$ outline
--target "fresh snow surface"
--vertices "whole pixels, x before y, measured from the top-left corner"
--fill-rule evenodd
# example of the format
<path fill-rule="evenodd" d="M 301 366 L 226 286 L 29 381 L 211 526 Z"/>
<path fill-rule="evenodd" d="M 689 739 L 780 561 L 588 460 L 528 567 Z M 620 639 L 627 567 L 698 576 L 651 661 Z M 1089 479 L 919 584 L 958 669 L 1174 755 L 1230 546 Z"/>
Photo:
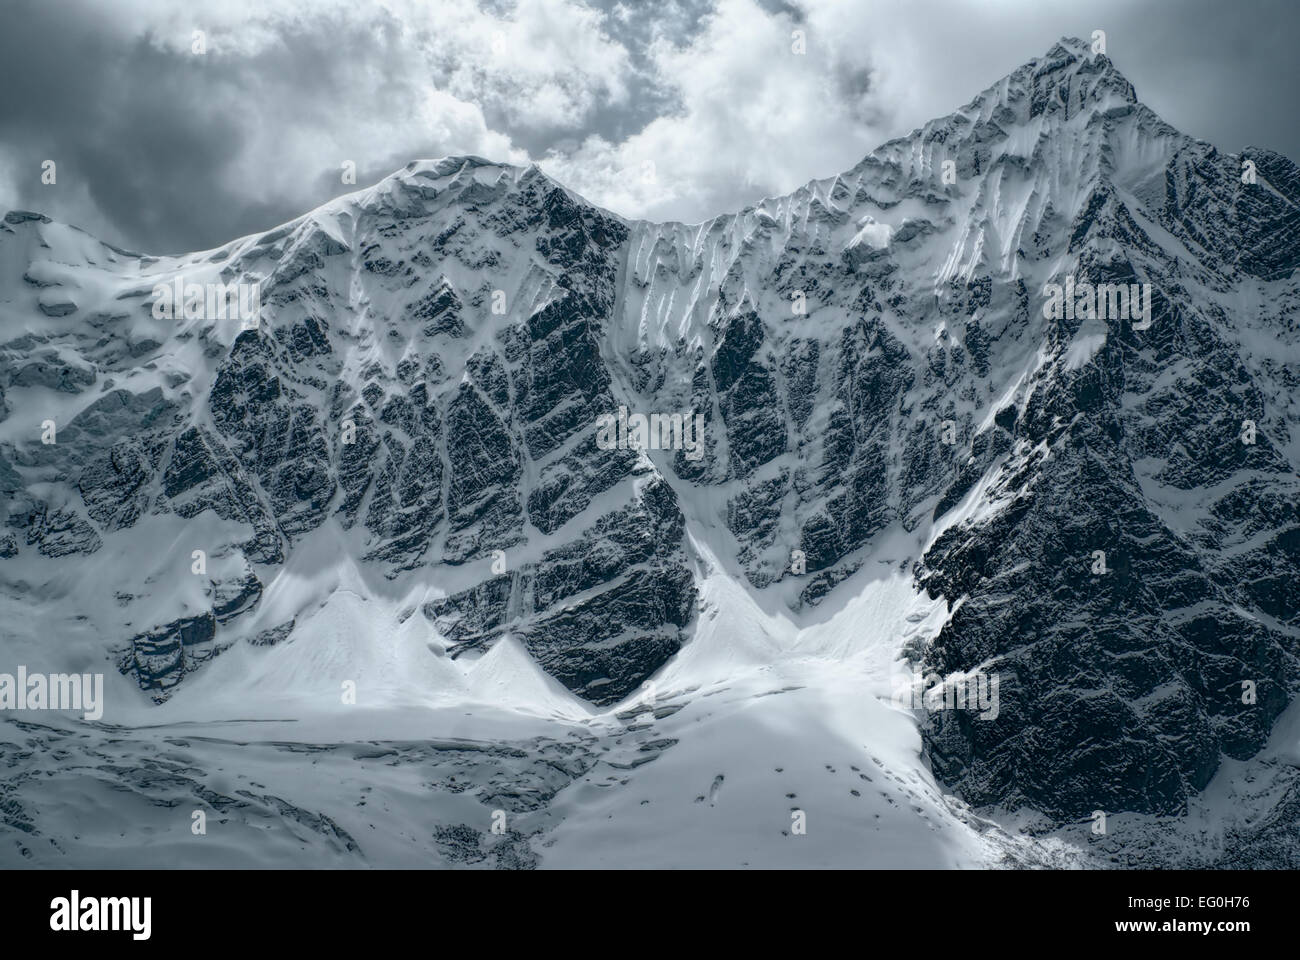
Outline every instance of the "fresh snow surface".
<path fill-rule="evenodd" d="M 701 625 L 693 641 L 653 681 L 653 689 L 614 708 L 596 712 L 549 678 L 509 639 L 472 662 L 431 655 L 417 618 L 396 620 L 346 576 L 330 583 L 325 604 L 302 612 L 294 598 L 322 595 L 309 570 L 287 571 L 268 592 L 266 606 L 299 613 L 314 639 L 311 649 L 235 647 L 195 678 L 188 694 L 108 726 L 53 713 L 36 726 L 0 725 L 6 747 L 42 740 L 57 748 L 28 762 L 43 773 L 18 791 L 26 808 L 70 830 L 55 844 L 31 843 L 30 862 L 66 866 L 437 866 L 447 854 L 432 838 L 448 822 L 489 830 L 492 806 L 455 790 L 454 776 L 476 785 L 501 773 L 462 758 L 504 747 L 527 754 L 539 743 L 587 743 L 600 760 L 559 789 L 546 809 L 508 813 L 508 825 L 532 836 L 541 867 L 974 867 L 1015 863 L 1072 863 L 1066 845 L 1013 837 L 938 788 L 922 760 L 920 738 L 912 712 L 890 702 L 902 638 L 938 628 L 945 606 L 917 596 L 908 577 L 887 561 L 839 609 L 803 626 L 760 609 L 746 590 L 715 570 L 702 581 Z M 214 804 L 151 807 L 160 768 L 179 784 L 198 780 L 207 796 L 242 799 L 233 812 Z M 338 677 L 358 679 L 358 704 L 342 705 Z M 207 834 L 191 833 L 193 810 L 206 810 Z M 794 811 L 804 812 L 806 834 L 792 833 Z"/>

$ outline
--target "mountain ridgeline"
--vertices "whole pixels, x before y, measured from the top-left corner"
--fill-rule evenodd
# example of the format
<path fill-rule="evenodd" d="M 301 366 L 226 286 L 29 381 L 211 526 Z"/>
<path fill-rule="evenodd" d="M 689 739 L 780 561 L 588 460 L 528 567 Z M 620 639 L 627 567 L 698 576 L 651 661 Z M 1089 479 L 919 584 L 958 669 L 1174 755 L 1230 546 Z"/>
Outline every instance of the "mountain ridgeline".
<path fill-rule="evenodd" d="M 312 648 L 313 635 L 296 627 L 296 613 L 269 600 L 309 566 L 349 564 L 367 585 L 370 600 L 424 618 L 433 656 L 478 657 L 509 635 L 554 679 L 595 706 L 633 696 L 692 637 L 702 577 L 717 567 L 792 619 L 814 623 L 886 569 L 876 556 L 885 540 L 913 544 L 903 567 L 949 614 L 937 634 L 882 638 L 926 672 L 998 674 L 1001 706 L 995 718 L 939 709 L 922 717 L 922 736 L 935 776 L 973 805 L 1029 806 L 1060 823 L 1098 810 L 1178 814 L 1227 758 L 1257 753 L 1300 685 L 1300 171 L 1282 156 L 1259 148 L 1228 154 L 1173 130 L 1138 101 L 1106 56 L 1066 39 L 950 115 L 885 145 L 844 173 L 698 226 L 627 221 L 584 202 L 532 166 L 523 170 L 469 156 L 416 164 L 268 233 L 173 258 L 140 256 L 108 246 L 37 214 L 10 212 L 0 226 L 0 580 L 12 596 L 28 596 L 56 647 L 62 634 L 97 637 L 104 661 L 154 698 L 185 697 L 186 682 L 235 645 Z M 658 415 L 647 433 L 700 424 L 699 446 L 600 442 L 602 418 Z M 256 316 L 189 301 L 188 287 L 257 285 Z M 1049 311 L 1045 286 L 1113 291 Z M 1113 309 L 1115 286 L 1147 291 L 1150 311 Z M 159 288 L 181 283 L 171 310 L 159 310 Z"/>

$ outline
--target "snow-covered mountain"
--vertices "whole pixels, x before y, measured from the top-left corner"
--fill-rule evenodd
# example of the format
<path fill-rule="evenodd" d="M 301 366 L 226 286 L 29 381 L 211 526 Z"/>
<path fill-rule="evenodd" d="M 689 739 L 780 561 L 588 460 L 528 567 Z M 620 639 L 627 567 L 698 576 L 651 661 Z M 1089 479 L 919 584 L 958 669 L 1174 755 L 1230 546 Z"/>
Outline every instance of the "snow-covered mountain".
<path fill-rule="evenodd" d="M 1299 855 L 1268 835 L 1300 810 L 1292 702 L 1300 685 L 1300 209 L 1300 171 L 1266 149 L 1225 155 L 1161 122 L 1106 57 L 1066 39 L 948 116 L 881 147 L 848 172 L 699 225 L 629 222 L 585 202 L 540 172 L 466 157 L 420 162 L 277 229 L 186 257 L 137 256 L 34 213 L 10 212 L 0 226 L 0 655 L 0 670 L 108 672 L 103 723 L 7 713 L 4 859 L 114 863 L 123 848 L 191 863 L 292 862 L 675 865 L 1070 863 L 1089 845 L 1116 862 L 1243 857 L 1250 863 Z M 891 694 L 908 671 L 998 678 L 997 710 L 909 709 Z M 699 444 L 611 445 L 609 423 L 640 414 L 700 419 Z M 190 841 L 189 806 L 221 812 L 226 842 Z M 1088 308 L 1078 299 L 1102 283 L 1134 294 Z M 246 300 L 218 316 L 208 292 L 227 284 Z M 513 819 L 506 833 L 488 831 L 496 807 Z M 1088 830 L 1098 810 L 1114 818 L 1109 833 Z"/>

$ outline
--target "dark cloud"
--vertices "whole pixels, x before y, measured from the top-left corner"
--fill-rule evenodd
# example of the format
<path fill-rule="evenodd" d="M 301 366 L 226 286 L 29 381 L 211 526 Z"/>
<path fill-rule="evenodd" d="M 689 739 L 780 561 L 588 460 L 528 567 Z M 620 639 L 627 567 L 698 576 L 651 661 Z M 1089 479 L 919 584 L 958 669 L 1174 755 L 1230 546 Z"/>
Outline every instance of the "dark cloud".
<path fill-rule="evenodd" d="M 1296 108 L 1296 91 L 1300 89 L 1300 63 L 1295 54 L 1300 36 L 1300 4 L 1290 0 L 1239 0 L 1233 4 L 1207 0 L 1165 0 L 1156 3 L 1130 5 L 1116 10 L 1117 22 L 1108 29 L 1109 53 L 1136 88 L 1140 97 L 1170 123 L 1189 135 L 1210 141 L 1230 153 L 1249 145 L 1269 147 L 1300 162 L 1300 112 Z"/>
<path fill-rule="evenodd" d="M 251 56 L 194 55 L 163 48 L 146 35 L 125 41 L 106 24 L 113 15 L 111 5 L 16 0 L 6 12 L 7 27 L 0 35 L 1 84 L 11 92 L 0 112 L 0 137 L 15 177 L 15 206 L 27 206 L 91 229 L 110 242 L 151 253 L 174 253 L 217 246 L 237 236 L 267 229 L 356 186 L 342 185 L 340 157 L 320 157 L 319 172 L 291 196 L 264 198 L 241 178 L 239 162 L 250 147 L 250 130 L 282 122 L 328 130 L 340 123 L 339 106 L 350 98 L 348 63 L 382 72 L 375 110 L 402 113 L 415 96 L 402 74 L 382 75 L 399 41 L 399 26 L 381 15 L 366 31 L 328 17 L 296 24 L 274 46 Z M 357 169 L 357 184 L 372 183 L 410 161 L 409 149 L 386 153 L 381 150 Z M 41 185 L 41 162 L 49 158 L 57 163 L 57 185 Z M 442 155 L 445 145 L 431 143 L 420 155 Z M 267 155 L 268 168 L 281 158 Z"/>
<path fill-rule="evenodd" d="M 223 166 L 243 137 L 237 113 L 224 107 L 228 95 L 210 97 L 211 61 L 183 62 L 139 39 L 125 45 L 114 42 L 114 33 L 96 28 L 106 12 L 81 8 L 74 12 L 59 5 L 21 0 L 7 10 L 7 28 L 0 36 L 0 62 L 4 63 L 5 85 L 13 94 L 0 114 L 0 138 L 10 155 L 19 202 L 77 220 L 75 213 L 60 207 L 88 200 L 96 209 L 91 219 L 105 219 L 117 233 L 105 239 L 160 251 L 215 245 L 249 219 L 246 202 L 221 186 Z M 54 188 L 40 185 L 40 163 L 47 158 L 56 161 L 59 180 Z"/>

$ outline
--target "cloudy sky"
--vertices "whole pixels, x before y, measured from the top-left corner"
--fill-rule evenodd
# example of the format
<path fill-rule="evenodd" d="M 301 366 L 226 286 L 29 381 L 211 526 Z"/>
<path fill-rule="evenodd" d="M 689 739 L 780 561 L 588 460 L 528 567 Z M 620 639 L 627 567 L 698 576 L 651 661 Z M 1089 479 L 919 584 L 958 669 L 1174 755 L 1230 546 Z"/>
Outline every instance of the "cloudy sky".
<path fill-rule="evenodd" d="M 0 208 L 36 209 L 134 250 L 158 253 L 203 249 L 274 226 L 355 187 L 342 184 L 343 163 L 352 162 L 361 187 L 416 159 L 468 153 L 519 163 L 533 162 L 587 198 L 626 216 L 697 221 L 850 167 L 878 144 L 952 110 L 1063 36 L 1106 31 L 1107 52 L 1147 104 L 1182 131 L 1234 152 L 1246 145 L 1267 146 L 1300 160 L 1300 59 L 1295 56 L 1300 3 L 1289 0 L 730 0 L 151 0 L 7 0 L 0 12 Z M 45 160 L 56 161 L 56 183 L 41 183 Z"/>

